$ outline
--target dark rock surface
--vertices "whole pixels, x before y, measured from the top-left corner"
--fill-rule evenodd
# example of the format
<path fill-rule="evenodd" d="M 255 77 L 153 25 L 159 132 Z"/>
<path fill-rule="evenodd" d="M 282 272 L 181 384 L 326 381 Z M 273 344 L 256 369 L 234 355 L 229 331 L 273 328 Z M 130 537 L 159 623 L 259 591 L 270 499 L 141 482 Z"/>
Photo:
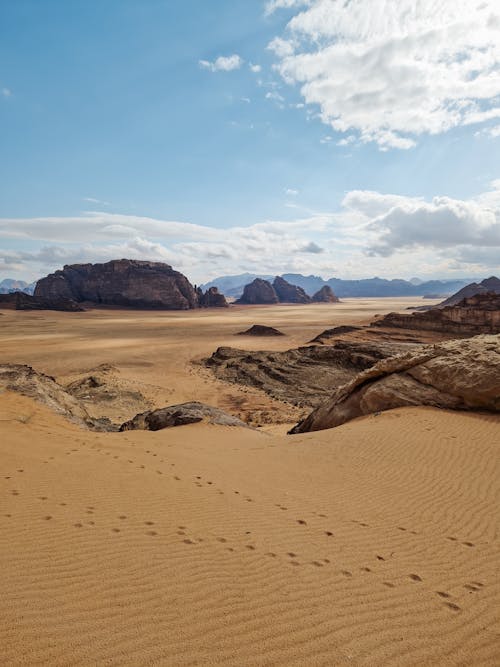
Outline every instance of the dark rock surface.
<path fill-rule="evenodd" d="M 422 346 L 412 351 L 383 360 L 358 375 L 352 380 L 336 390 L 330 398 L 319 406 L 305 419 L 297 424 L 289 433 L 300 433 L 336 427 L 357 417 L 403 406 L 426 406 L 462 410 L 486 410 L 500 413 L 500 335 L 481 335 L 469 339 L 448 341 L 438 344 Z"/>
<path fill-rule="evenodd" d="M 469 298 L 478 294 L 492 293 L 500 294 L 500 279 L 494 276 L 493 276 L 478 283 L 472 283 L 466 286 L 444 301 L 436 306 L 434 308 L 442 308 L 449 306 L 456 305 L 465 298 Z"/>
<path fill-rule="evenodd" d="M 222 307 L 228 307 L 229 305 L 224 295 L 220 293 L 217 287 L 209 287 L 204 293 L 199 287 L 197 290 L 198 300 L 199 306 L 203 308 Z"/>
<path fill-rule="evenodd" d="M 291 284 L 281 277 L 276 276 L 272 285 L 280 303 L 295 303 L 306 304 L 311 302 L 311 299 L 301 287 Z"/>
<path fill-rule="evenodd" d="M 245 286 L 242 296 L 236 302 L 237 304 L 254 305 L 258 305 L 275 304 L 279 302 L 278 297 L 272 285 L 266 280 L 257 278 L 249 284 Z"/>
<path fill-rule="evenodd" d="M 339 299 L 334 293 L 332 289 L 329 285 L 325 285 L 312 296 L 312 302 L 319 303 L 338 303 Z"/>
<path fill-rule="evenodd" d="M 77 302 L 72 299 L 64 297 L 54 298 L 48 298 L 37 296 L 32 296 L 20 291 L 7 294 L 0 294 L 0 308 L 19 310 L 52 310 L 57 311 L 80 312 L 84 310 Z"/>
<path fill-rule="evenodd" d="M 473 296 L 463 299 L 456 304 L 440 308 L 434 308 L 409 314 L 391 313 L 373 322 L 370 326 L 377 327 L 390 327 L 414 330 L 423 330 L 436 331 L 448 334 L 470 336 L 485 333 L 500 333 L 500 293 L 488 292 L 480 292 Z"/>
<path fill-rule="evenodd" d="M 239 332 L 235 335 L 258 336 L 284 336 L 285 334 L 273 327 L 262 325 L 254 325 L 245 331 Z"/>
<path fill-rule="evenodd" d="M 362 370 L 369 368 L 380 360 L 409 349 L 415 349 L 415 345 L 383 342 L 369 343 L 339 341 L 334 345 L 312 345 L 282 352 L 260 351 L 248 351 L 227 347 L 220 347 L 205 363 L 219 379 L 261 389 L 274 398 L 301 407 L 314 407 L 320 404 L 333 390 L 349 381 Z"/>
<path fill-rule="evenodd" d="M 198 297 L 194 288 L 185 276 L 163 263 L 122 259 L 100 264 L 78 264 L 68 266 L 38 281 L 35 290 L 35 296 L 54 301 L 64 298 L 73 300 L 79 303 L 101 304 L 117 306 L 150 309 L 175 309 L 184 310 L 198 307 Z"/>
<path fill-rule="evenodd" d="M 212 424 L 243 427 L 248 428 L 247 424 L 217 408 L 198 402 L 188 402 L 138 414 L 132 419 L 122 424 L 119 431 L 136 430 L 145 430 L 156 431 L 166 428 L 180 426 L 205 421 Z"/>

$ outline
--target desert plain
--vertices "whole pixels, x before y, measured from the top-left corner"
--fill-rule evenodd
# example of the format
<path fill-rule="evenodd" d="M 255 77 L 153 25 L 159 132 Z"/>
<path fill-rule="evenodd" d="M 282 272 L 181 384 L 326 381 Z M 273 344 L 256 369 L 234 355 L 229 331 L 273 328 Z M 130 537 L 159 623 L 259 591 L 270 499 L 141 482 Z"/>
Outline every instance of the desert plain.
<path fill-rule="evenodd" d="M 248 420 L 257 415 L 258 428 L 239 428 L 201 423 L 158 431 L 95 432 L 83 429 L 30 398 L 8 391 L 0 393 L 0 615 L 0 665 L 230 665 L 245 666 L 385 665 L 499 665 L 500 656 L 500 416 L 484 413 L 463 413 L 419 407 L 398 409 L 362 418 L 333 429 L 292 436 L 285 435 L 301 411 L 256 389 L 220 381 L 201 363 L 221 345 L 253 350 L 284 350 L 304 344 L 329 326 L 368 323 L 374 316 L 421 303 L 414 299 L 347 299 L 339 305 L 276 306 L 166 312 L 96 309 L 81 313 L 3 311 L 0 317 L 0 358 L 3 363 L 28 364 L 66 384 L 103 365 L 118 391 L 116 400 L 87 405 L 89 412 L 121 422 L 138 412 L 133 392 L 140 392 L 143 410 L 197 399 Z M 286 336 L 262 339 L 233 336 L 254 323 L 278 327 Z"/>

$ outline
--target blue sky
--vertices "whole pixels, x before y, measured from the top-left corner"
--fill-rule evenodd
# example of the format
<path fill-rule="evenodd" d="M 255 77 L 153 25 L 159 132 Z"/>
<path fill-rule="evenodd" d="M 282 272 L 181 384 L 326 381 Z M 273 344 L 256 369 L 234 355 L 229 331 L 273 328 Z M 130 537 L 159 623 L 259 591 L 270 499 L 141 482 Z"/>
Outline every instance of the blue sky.
<path fill-rule="evenodd" d="M 482 275 L 498 270 L 500 242 L 500 8 L 495 0 L 471 0 L 457 18 L 455 2 L 422 0 L 417 10 L 411 0 L 377 3 L 370 0 L 152 0 L 3 0 L 0 5 L 0 276 L 35 278 L 66 263 L 130 256 L 167 261 L 197 281 L 228 273 L 301 271 L 330 277 Z"/>

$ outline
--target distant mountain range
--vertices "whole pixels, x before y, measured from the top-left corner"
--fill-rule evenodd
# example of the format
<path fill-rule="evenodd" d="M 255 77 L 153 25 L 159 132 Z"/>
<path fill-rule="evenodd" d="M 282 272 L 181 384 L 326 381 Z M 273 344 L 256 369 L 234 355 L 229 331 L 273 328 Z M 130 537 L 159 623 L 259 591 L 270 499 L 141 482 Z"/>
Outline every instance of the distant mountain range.
<path fill-rule="evenodd" d="M 470 278 L 447 280 L 439 280 L 421 281 L 414 278 L 410 281 L 399 279 L 388 280 L 376 277 L 368 279 L 352 280 L 345 280 L 337 278 L 324 279 L 318 276 L 287 273 L 280 276 L 290 283 L 303 288 L 307 294 L 311 296 L 326 285 L 331 287 L 335 294 L 339 297 L 372 297 L 425 296 L 430 294 L 444 297 L 455 293 L 470 283 L 474 279 Z M 275 277 L 271 275 L 243 273 L 239 275 L 219 277 L 203 285 L 203 290 L 215 286 L 224 294 L 231 297 L 238 298 L 242 295 L 244 286 L 257 278 L 271 280 Z"/>
<path fill-rule="evenodd" d="M 22 280 L 8 279 L 8 278 L 0 281 L 0 294 L 6 294 L 19 291 L 32 295 L 36 284 L 36 281 L 30 284 Z"/>

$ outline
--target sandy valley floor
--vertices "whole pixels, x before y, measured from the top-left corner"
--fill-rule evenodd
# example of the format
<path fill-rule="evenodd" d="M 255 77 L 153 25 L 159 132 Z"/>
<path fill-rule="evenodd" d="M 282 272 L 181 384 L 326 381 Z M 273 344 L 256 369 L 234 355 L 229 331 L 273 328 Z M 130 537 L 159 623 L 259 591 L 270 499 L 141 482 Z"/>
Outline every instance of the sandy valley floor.
<path fill-rule="evenodd" d="M 232 308 L 224 312 L 146 313 L 100 310 L 84 313 L 28 313 L 4 311 L 0 318 L 0 360 L 27 364 L 65 381 L 102 363 L 113 364 L 125 382 L 138 385 L 154 406 L 198 399 L 233 411 L 267 410 L 280 423 L 258 430 L 196 425 L 155 432 L 95 433 L 82 430 L 29 399 L 7 391 L 0 395 L 0 665 L 305 665 L 500 665 L 500 417 L 491 415 L 462 414 L 425 408 L 401 409 L 355 421 L 333 430 L 291 437 L 284 434 L 294 411 L 258 392 L 213 380 L 208 371 L 191 362 L 210 355 L 219 344 L 269 350 L 302 345 L 328 326 L 368 321 L 374 314 L 402 308 L 416 300 L 363 300 L 334 306 Z M 255 322 L 279 327 L 288 338 L 258 340 L 232 336 Z"/>

